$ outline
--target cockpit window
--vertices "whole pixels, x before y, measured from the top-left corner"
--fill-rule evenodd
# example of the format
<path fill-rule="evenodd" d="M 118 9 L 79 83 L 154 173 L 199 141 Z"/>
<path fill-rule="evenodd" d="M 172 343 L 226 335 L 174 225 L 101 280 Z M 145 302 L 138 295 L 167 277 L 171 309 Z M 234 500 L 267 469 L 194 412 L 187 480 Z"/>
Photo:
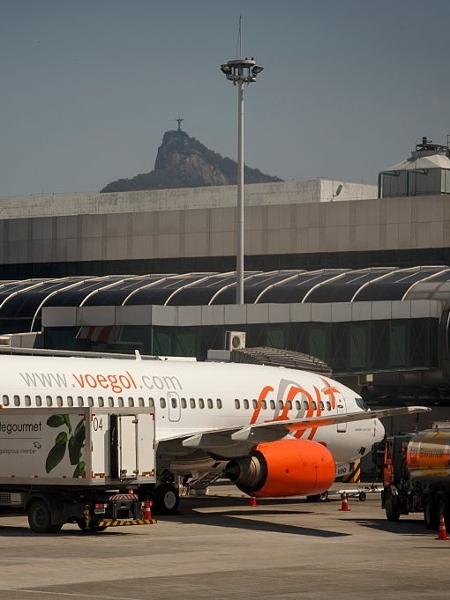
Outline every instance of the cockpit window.
<path fill-rule="evenodd" d="M 365 402 L 361 397 L 356 397 L 355 400 L 358 407 L 365 411 L 368 411 L 369 409 L 369 408 Z"/>

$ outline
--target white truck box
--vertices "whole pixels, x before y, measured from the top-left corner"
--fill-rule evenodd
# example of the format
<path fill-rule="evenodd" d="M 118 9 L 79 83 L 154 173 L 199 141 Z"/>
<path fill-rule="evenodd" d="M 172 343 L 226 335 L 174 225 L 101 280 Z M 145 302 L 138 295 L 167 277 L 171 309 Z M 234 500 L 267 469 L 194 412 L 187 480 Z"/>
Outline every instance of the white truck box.
<path fill-rule="evenodd" d="M 102 486 L 129 483 L 135 485 L 155 483 L 155 428 L 154 415 L 149 409 L 133 408 L 122 409 L 86 408 L 42 408 L 0 409 L 0 490 L 13 487 L 44 485 L 49 486 Z"/>

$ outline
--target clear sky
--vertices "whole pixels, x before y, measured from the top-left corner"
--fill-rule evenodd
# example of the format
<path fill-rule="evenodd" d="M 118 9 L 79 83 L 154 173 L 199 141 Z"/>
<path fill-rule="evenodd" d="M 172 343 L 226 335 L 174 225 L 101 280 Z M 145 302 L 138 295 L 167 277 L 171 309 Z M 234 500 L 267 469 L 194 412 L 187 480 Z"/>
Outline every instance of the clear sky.
<path fill-rule="evenodd" d="M 244 20 L 244 51 L 266 69 L 246 92 L 246 164 L 286 179 L 325 177 L 375 183 L 378 171 L 404 159 L 422 134 L 444 143 L 450 130 L 450 0 L 153 0 L 0 0 L 0 196 L 95 191 L 114 179 L 152 170 L 164 130 L 176 128 L 175 117 L 184 116 L 184 130 L 217 152 L 236 159 L 236 91 L 217 66 L 236 55 L 238 17 L 241 12 Z"/>

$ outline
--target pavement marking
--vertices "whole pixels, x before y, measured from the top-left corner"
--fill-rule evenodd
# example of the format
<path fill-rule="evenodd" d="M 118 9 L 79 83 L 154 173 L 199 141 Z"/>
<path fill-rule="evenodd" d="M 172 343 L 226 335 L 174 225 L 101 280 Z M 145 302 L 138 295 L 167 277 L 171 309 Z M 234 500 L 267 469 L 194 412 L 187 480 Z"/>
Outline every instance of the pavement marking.
<path fill-rule="evenodd" d="M 8 591 L 13 592 L 54 595 L 60 596 L 77 597 L 105 600 L 143 600 L 143 598 L 110 596 L 76 593 L 49 591 L 29 589 L 17 588 L 0 588 L 1 591 Z"/>

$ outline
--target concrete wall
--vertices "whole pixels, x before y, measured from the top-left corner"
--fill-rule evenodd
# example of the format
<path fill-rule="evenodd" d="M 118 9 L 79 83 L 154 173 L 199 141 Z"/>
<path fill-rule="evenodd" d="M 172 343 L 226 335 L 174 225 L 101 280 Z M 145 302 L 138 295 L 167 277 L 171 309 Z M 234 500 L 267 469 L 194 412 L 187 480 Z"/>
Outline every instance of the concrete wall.
<path fill-rule="evenodd" d="M 342 322 L 424 318 L 440 318 L 443 310 L 444 302 L 432 300 L 413 300 L 407 301 L 361 302 L 348 303 L 264 304 L 201 306 L 170 306 L 148 305 L 60 307 L 42 307 L 42 327 L 100 326 L 121 325 L 149 325 L 175 327 L 185 326 L 232 325 L 241 324 L 294 323 L 323 322 L 327 323 Z"/>
<path fill-rule="evenodd" d="M 0 265 L 28 263 L 51 263 L 230 256 L 235 255 L 235 186 L 222 187 L 90 195 L 0 200 Z M 375 190 L 374 186 L 344 183 L 340 194 L 332 200 L 340 185 L 338 181 L 316 180 L 312 181 L 248 185 L 246 200 L 246 255 L 304 254 L 444 248 L 450 247 L 450 200 L 446 195 L 372 199 L 348 200 Z"/>
<path fill-rule="evenodd" d="M 153 211 L 170 211 L 230 207 L 236 206 L 236 186 L 213 187 L 191 188 L 100 194 L 99 193 L 51 195 L 0 199 L 0 219 L 20 219 L 34 217 L 122 213 L 137 213 Z M 289 204 L 300 204 L 314 202 L 326 202 L 332 200 L 353 200 L 365 198 L 375 198 L 377 194 L 377 186 L 334 180 L 315 179 L 311 180 L 246 185 L 246 206 Z M 342 186 L 340 193 L 336 197 L 336 191 Z"/>
<path fill-rule="evenodd" d="M 215 208 L 96 214 L 32 218 L 6 219 L 0 221 L 0 264 L 124 260 L 154 258 L 228 256 L 235 254 L 235 211 L 233 207 L 224 206 Z M 412 197 L 302 204 L 289 204 L 249 206 L 246 211 L 246 254 L 306 254 L 324 252 L 441 248 L 450 246 L 450 203 L 447 196 Z"/>

